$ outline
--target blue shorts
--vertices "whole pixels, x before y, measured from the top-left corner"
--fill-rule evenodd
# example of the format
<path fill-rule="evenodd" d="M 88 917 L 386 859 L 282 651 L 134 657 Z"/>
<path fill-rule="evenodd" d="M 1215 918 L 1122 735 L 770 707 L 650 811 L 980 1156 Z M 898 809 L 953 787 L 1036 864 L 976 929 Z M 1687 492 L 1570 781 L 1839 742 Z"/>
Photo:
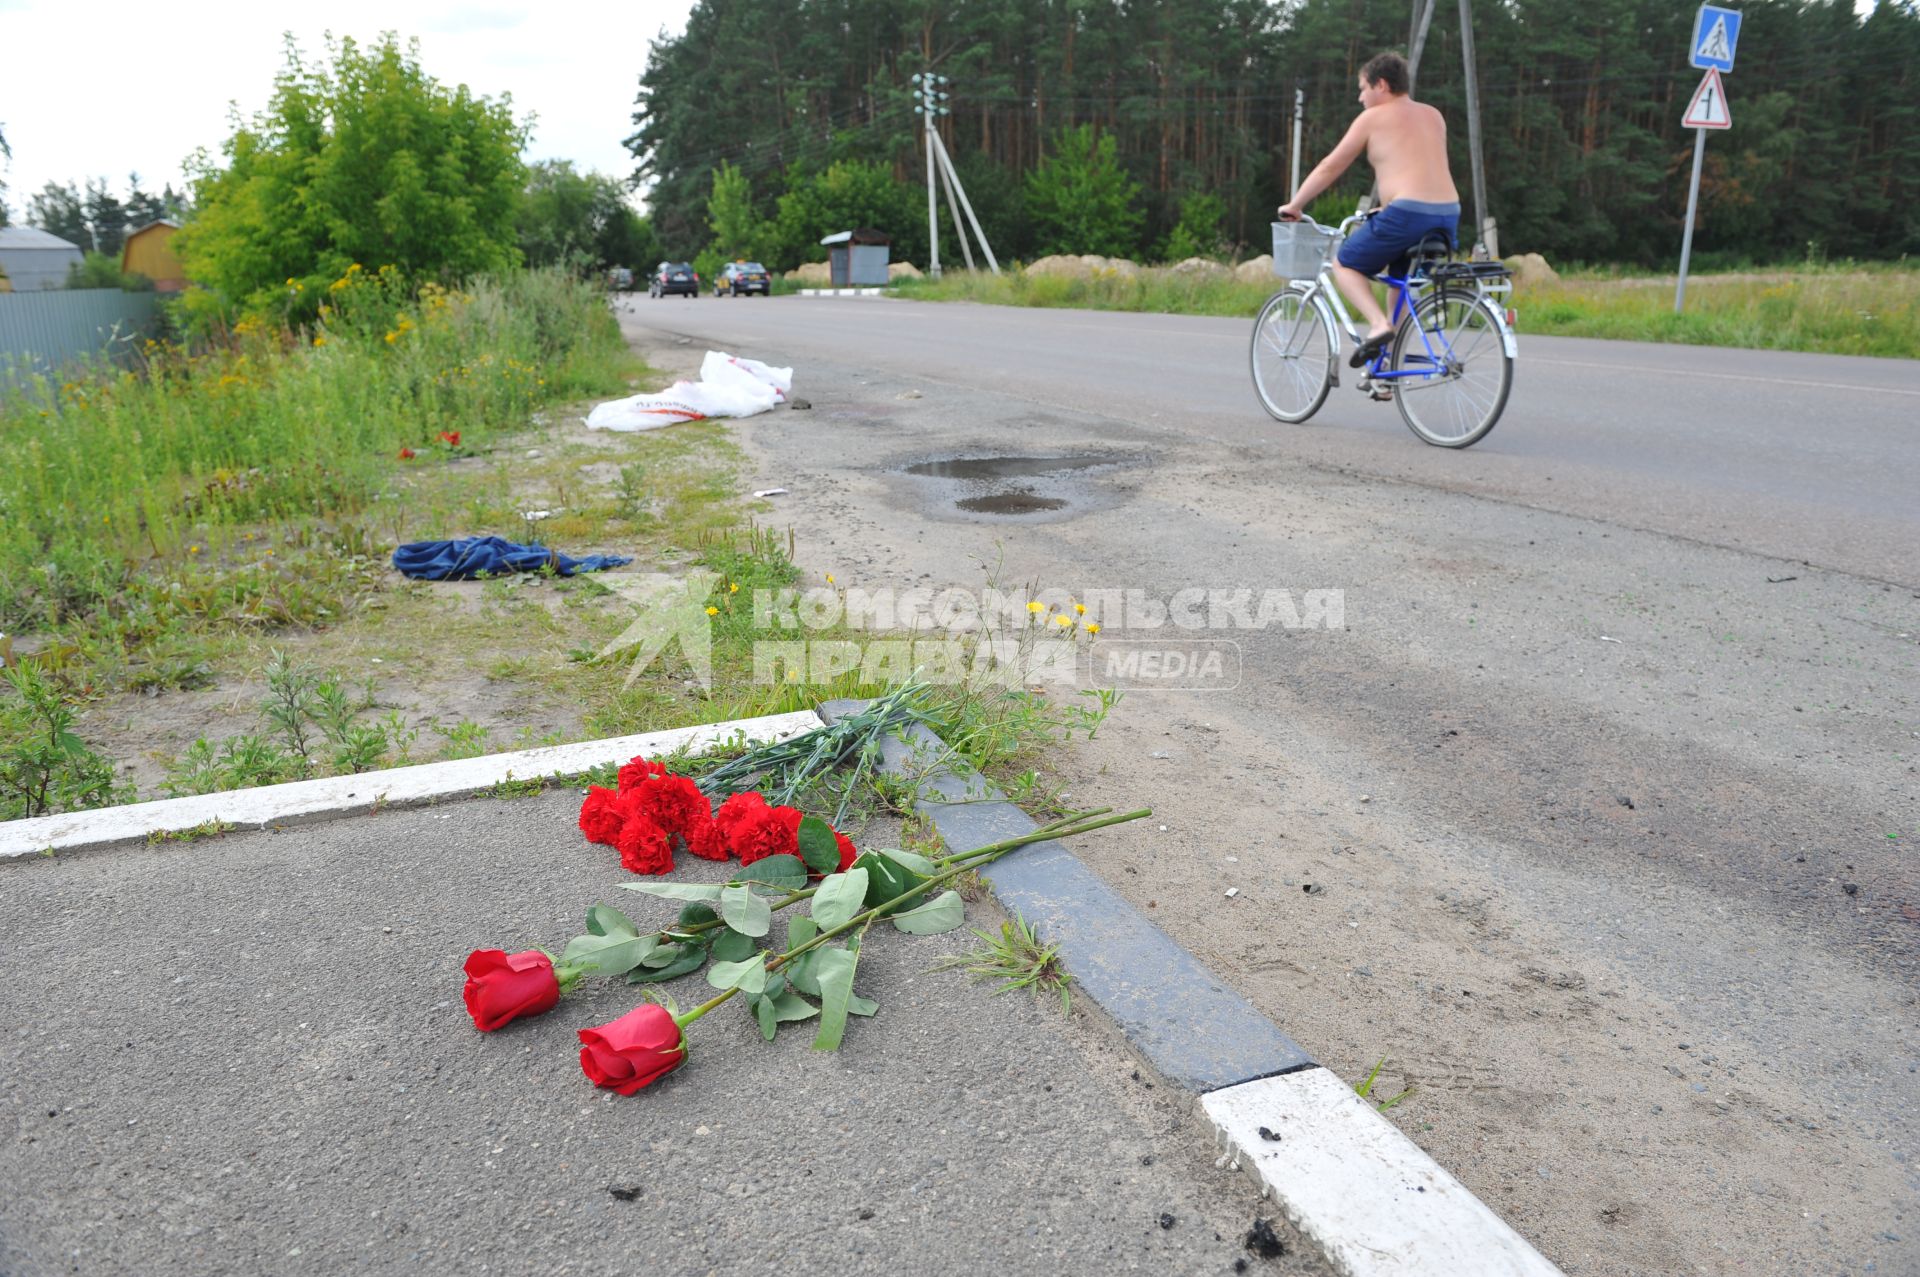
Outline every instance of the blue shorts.
<path fill-rule="evenodd" d="M 1340 264 L 1370 276 L 1377 275 L 1416 246 L 1430 233 L 1437 231 L 1445 235 L 1450 247 L 1456 245 L 1460 207 L 1458 203 L 1443 204 L 1408 200 L 1396 200 L 1384 207 L 1354 230 L 1341 245 L 1336 258 Z"/>

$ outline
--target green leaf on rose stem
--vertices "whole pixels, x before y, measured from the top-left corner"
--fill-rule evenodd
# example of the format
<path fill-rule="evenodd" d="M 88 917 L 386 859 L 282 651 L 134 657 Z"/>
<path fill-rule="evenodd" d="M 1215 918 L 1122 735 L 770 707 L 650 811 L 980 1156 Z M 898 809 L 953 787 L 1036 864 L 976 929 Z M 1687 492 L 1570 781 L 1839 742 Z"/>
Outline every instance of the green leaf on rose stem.
<path fill-rule="evenodd" d="M 632 937 L 638 935 L 637 926 L 623 913 L 606 904 L 598 903 L 589 909 L 587 916 L 588 933 L 595 936 L 617 936 Z"/>
<path fill-rule="evenodd" d="M 874 854 L 888 859 L 901 866 L 910 872 L 924 878 L 931 877 L 939 872 L 938 867 L 929 859 L 916 853 L 900 849 L 880 848 L 874 850 Z"/>
<path fill-rule="evenodd" d="M 778 1021 L 783 1023 L 803 1020 L 819 1014 L 819 1009 L 791 991 L 786 991 L 771 999 L 772 1005 Z"/>
<path fill-rule="evenodd" d="M 746 867 L 733 879 L 733 883 L 754 883 L 782 893 L 800 889 L 805 886 L 808 879 L 807 867 L 798 857 L 782 854 L 763 858 Z"/>
<path fill-rule="evenodd" d="M 706 946 L 696 940 L 677 946 L 678 951 L 664 966 L 657 968 L 640 967 L 629 972 L 627 979 L 630 984 L 657 983 L 677 978 L 696 970 L 705 962 L 708 956 Z M 663 949 L 662 954 L 653 955 L 657 958 L 669 951 Z"/>
<path fill-rule="evenodd" d="M 783 972 L 770 972 L 767 978 L 767 982 L 761 996 L 772 998 L 778 996 L 787 989 L 787 978 Z"/>
<path fill-rule="evenodd" d="M 580 935 L 569 941 L 562 955 L 562 962 L 592 966 L 601 974 L 609 976 L 618 975 L 646 962 L 659 947 L 657 937 L 650 934 L 646 936 L 623 935 Z"/>
<path fill-rule="evenodd" d="M 752 956 L 758 949 L 754 938 L 729 927 L 721 929 L 718 936 L 711 941 L 710 954 L 714 960 L 729 962 L 742 961 Z"/>
<path fill-rule="evenodd" d="M 708 904 L 696 902 L 685 905 L 679 913 L 676 925 L 682 929 L 719 920 L 717 912 Z"/>
<path fill-rule="evenodd" d="M 926 880 L 923 876 L 910 872 L 885 857 L 873 852 L 862 854 L 853 867 L 869 874 L 869 884 L 863 900 L 863 907 L 875 908 L 907 893 Z M 894 911 L 913 907 L 923 898 L 916 893 L 893 907 Z"/>
<path fill-rule="evenodd" d="M 814 1050 L 830 1051 L 839 1049 L 843 1038 L 857 960 L 855 952 L 829 947 L 816 951 L 820 957 L 816 967 L 818 982 L 822 990 L 821 1023 L 812 1046 Z"/>
<path fill-rule="evenodd" d="M 752 1012 L 759 1025 L 763 1038 L 770 1042 L 774 1040 L 778 1029 L 778 1020 L 776 1008 L 773 999 L 762 996 L 753 999 L 749 1005 Z"/>
<path fill-rule="evenodd" d="M 826 821 L 814 816 L 805 816 L 798 827 L 797 837 L 800 856 L 810 870 L 819 874 L 829 874 L 838 870 L 840 862 L 840 851 L 831 826 Z"/>
<path fill-rule="evenodd" d="M 738 987 L 744 995 L 757 996 L 766 988 L 767 974 L 763 955 L 757 954 L 752 958 L 744 961 L 725 963 L 715 963 L 707 972 L 708 983 L 713 987 L 722 991 Z"/>
<path fill-rule="evenodd" d="M 765 900 L 755 894 L 750 887 L 743 885 L 729 885 L 723 888 L 719 900 L 719 912 L 730 928 L 747 936 L 758 937 L 766 935 L 771 927 L 771 909 Z"/>
<path fill-rule="evenodd" d="M 623 888 L 667 899 L 711 904 L 719 900 L 724 884 L 658 883 L 622 883 Z"/>
<path fill-rule="evenodd" d="M 877 1013 L 878 1003 L 855 994 L 850 996 L 848 1003 L 849 1014 L 870 1017 Z"/>
<path fill-rule="evenodd" d="M 955 890 L 948 889 L 933 900 L 912 910 L 894 915 L 892 921 L 900 931 L 918 935 L 940 934 L 960 927 L 965 920 L 964 902 Z"/>
<path fill-rule="evenodd" d="M 829 875 L 821 883 L 810 902 L 810 915 L 823 931 L 829 931 L 844 924 L 861 911 L 868 885 L 868 873 L 865 869 L 853 868 L 846 872 Z"/>
<path fill-rule="evenodd" d="M 820 929 L 817 923 L 811 918 L 804 915 L 789 915 L 787 934 L 788 950 L 796 949 L 817 937 Z"/>

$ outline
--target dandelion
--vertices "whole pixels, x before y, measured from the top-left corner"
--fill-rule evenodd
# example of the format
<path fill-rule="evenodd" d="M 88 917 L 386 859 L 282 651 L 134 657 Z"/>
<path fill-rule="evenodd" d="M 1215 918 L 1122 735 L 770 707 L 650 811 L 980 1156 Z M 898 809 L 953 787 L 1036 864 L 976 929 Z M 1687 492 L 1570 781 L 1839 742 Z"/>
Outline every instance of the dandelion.
<path fill-rule="evenodd" d="M 1086 612 L 1086 608 L 1084 604 L 1075 602 L 1073 606 L 1077 615 L 1084 616 Z"/>
<path fill-rule="evenodd" d="M 718 614 L 719 610 L 716 606 L 709 606 L 705 609 L 707 616 L 712 617 Z"/>
<path fill-rule="evenodd" d="M 1089 623 L 1084 626 L 1086 632 L 1091 636 L 1100 633 L 1101 627 L 1098 623 Z"/>
<path fill-rule="evenodd" d="M 738 593 L 740 587 L 737 582 L 729 582 L 728 590 L 730 595 Z"/>
<path fill-rule="evenodd" d="M 400 334 L 396 331 L 390 331 L 385 334 L 384 340 L 389 344 L 393 344 L 397 342 Z"/>
<path fill-rule="evenodd" d="M 1054 617 L 1055 624 L 1064 628 L 1071 628 L 1074 623 L 1072 619 L 1063 614 Z"/>
<path fill-rule="evenodd" d="M 189 556 L 196 555 L 200 552 L 200 547 L 196 545 L 188 547 Z"/>
<path fill-rule="evenodd" d="M 1045 606 L 1041 601 L 1028 601 L 1027 609 L 1030 613 L 1039 614 L 1045 611 Z"/>

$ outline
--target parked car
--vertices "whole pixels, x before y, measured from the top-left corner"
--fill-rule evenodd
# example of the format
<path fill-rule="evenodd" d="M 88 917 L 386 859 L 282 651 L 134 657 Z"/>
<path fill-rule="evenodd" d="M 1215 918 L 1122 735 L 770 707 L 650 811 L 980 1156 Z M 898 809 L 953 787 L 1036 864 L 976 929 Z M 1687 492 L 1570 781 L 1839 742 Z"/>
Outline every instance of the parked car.
<path fill-rule="evenodd" d="M 699 277 L 690 264 L 685 262 L 661 262 L 655 272 L 650 285 L 650 297 L 657 298 L 676 294 L 690 297 L 697 296 L 699 288 Z"/>
<path fill-rule="evenodd" d="M 609 269 L 607 276 L 607 285 L 610 291 L 631 291 L 634 286 L 634 276 L 631 269 L 624 267 L 614 267 Z"/>
<path fill-rule="evenodd" d="M 715 283 L 716 297 L 723 295 L 736 296 L 755 293 L 770 295 L 771 277 L 766 268 L 758 262 L 746 261 L 734 261 L 725 265 Z"/>

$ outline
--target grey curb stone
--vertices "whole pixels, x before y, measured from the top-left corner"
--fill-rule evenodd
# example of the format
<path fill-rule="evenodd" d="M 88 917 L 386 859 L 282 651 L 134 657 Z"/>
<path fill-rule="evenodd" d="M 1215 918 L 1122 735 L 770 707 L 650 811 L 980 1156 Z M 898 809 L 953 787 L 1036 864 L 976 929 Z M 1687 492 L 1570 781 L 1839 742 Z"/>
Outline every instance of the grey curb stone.
<path fill-rule="evenodd" d="M 1249 1003 L 1225 987 L 1204 965 L 1130 905 L 1058 842 L 1042 842 L 1025 847 L 981 871 L 1001 903 L 1041 929 L 1048 941 L 1061 943 L 1061 960 L 1075 980 L 1119 1025 L 1128 1039 L 1167 1080 L 1197 1094 L 1316 1065 L 1303 1049 Z M 923 799 L 919 808 L 952 850 L 963 850 L 1031 832 L 1038 826 L 990 784 L 942 769 L 925 783 L 946 802 Z M 883 770 L 899 772 L 914 758 L 932 761 L 948 751 L 936 735 L 916 723 L 905 741 L 889 737 L 883 744 Z M 819 713 L 830 722 L 857 711 L 869 702 L 840 699 L 821 706 Z"/>

